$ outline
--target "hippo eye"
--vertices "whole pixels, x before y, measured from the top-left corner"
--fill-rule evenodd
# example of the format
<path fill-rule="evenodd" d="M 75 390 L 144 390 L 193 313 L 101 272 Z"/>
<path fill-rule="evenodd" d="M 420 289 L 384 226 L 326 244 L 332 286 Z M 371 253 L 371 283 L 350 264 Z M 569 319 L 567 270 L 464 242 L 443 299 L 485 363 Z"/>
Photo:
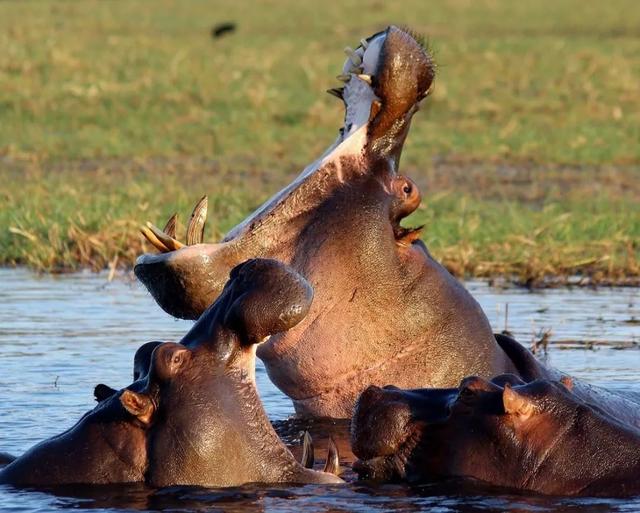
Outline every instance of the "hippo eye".
<path fill-rule="evenodd" d="M 172 363 L 176 365 L 179 365 L 182 361 L 182 355 L 180 354 L 175 354 L 172 358 Z"/>
<path fill-rule="evenodd" d="M 466 400 L 467 400 L 471 399 L 475 397 L 475 391 L 473 390 L 469 387 L 465 386 L 459 392 L 459 399 Z"/>

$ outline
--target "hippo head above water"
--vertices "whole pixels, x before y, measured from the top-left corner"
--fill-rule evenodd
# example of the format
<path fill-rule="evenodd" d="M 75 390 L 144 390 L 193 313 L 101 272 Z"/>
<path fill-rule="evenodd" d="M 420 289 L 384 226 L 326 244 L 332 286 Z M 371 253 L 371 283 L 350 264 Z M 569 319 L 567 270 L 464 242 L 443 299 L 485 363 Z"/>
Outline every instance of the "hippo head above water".
<path fill-rule="evenodd" d="M 115 391 L 102 399 L 94 409 L 88 412 L 70 429 L 38 444 L 0 471 L 0 483 L 26 486 L 49 485 L 129 483 L 143 481 L 147 466 L 147 447 L 146 438 L 150 422 L 154 412 L 154 406 L 151 401 L 131 390 L 125 389 L 120 391 Z"/>
<path fill-rule="evenodd" d="M 400 390 L 393 387 L 370 387 L 360 397 L 352 423 L 352 441 L 354 453 L 361 459 L 353 466 L 361 477 L 384 480 L 422 482 L 446 479 L 469 479 L 497 486 L 557 495 L 629 495 L 638 493 L 637 470 L 640 465 L 640 431 L 584 401 L 572 392 L 573 382 L 568 377 L 560 381 L 538 380 L 525 384 L 513 375 L 504 375 L 490 382 L 476 377 L 466 378 L 457 389 Z"/>
<path fill-rule="evenodd" d="M 152 352 L 144 390 L 137 394 L 141 403 L 148 402 L 156 406 L 149 434 L 149 463 L 146 482 L 154 486 L 185 485 L 232 486 L 253 482 L 341 483 L 335 475 L 306 469 L 296 461 L 274 431 L 260 401 L 255 385 L 255 347 L 270 336 L 293 327 L 303 319 L 311 305 L 313 294 L 309 285 L 301 276 L 277 261 L 260 259 L 249 261 L 232 269 L 229 281 L 216 301 L 201 317 L 179 344 L 167 342 L 157 345 Z"/>
<path fill-rule="evenodd" d="M 297 272 L 274 260 L 255 259 L 236 266 L 218 299 L 201 317 L 179 344 L 168 342 L 149 342 L 139 348 L 134 359 L 134 383 L 120 392 L 102 384 L 93 391 L 99 404 L 70 429 L 35 446 L 0 471 L 0 484 L 29 485 L 103 484 L 143 481 L 153 486 L 185 485 L 234 486 L 252 482 L 277 483 L 343 483 L 334 473 L 340 469 L 337 451 L 331 444 L 325 472 L 312 471 L 312 449 L 306 446 L 305 467 L 298 463 L 276 434 L 261 404 L 255 385 L 255 347 L 270 336 L 293 327 L 305 317 L 312 302 L 312 288 Z M 0 454 L 2 463 L 12 461 L 12 457 Z"/>
<path fill-rule="evenodd" d="M 403 387 L 452 386 L 468 373 L 489 376 L 511 370 L 507 359 L 495 342 L 487 318 L 467 291 L 431 257 L 419 237 L 419 230 L 401 227 L 400 222 L 420 205 L 420 192 L 411 180 L 397 173 L 400 155 L 413 115 L 433 84 L 435 67 L 425 48 L 410 33 L 393 26 L 365 40 L 350 55 L 339 78 L 345 81 L 344 88 L 332 91 L 344 101 L 345 119 L 336 142 L 297 178 L 236 227 L 219 244 L 201 244 L 205 203 L 198 204 L 189 226 L 186 247 L 174 239 L 171 223 L 166 231 L 144 228 L 144 233 L 162 252 L 140 256 L 134 271 L 163 309 L 176 317 L 196 319 L 220 294 L 230 268 L 249 257 L 278 258 L 300 272 L 314 287 L 315 299 L 308 316 L 295 328 L 272 338 L 258 349 L 258 356 L 264 361 L 271 380 L 292 399 L 299 415 L 349 418 L 358 395 L 367 385 L 393 383 Z"/>

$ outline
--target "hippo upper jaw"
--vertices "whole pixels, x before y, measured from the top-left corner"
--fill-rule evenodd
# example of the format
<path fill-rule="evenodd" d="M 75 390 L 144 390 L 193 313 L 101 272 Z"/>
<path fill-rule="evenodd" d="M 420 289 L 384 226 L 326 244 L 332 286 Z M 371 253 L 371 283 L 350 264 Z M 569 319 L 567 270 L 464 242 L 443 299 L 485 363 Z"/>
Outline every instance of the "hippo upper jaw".
<path fill-rule="evenodd" d="M 228 233 L 220 244 L 200 244 L 155 255 L 141 255 L 133 268 L 136 275 L 164 310 L 175 317 L 197 319 L 219 294 L 232 267 L 250 257 L 272 257 L 289 263 L 298 240 L 319 207 L 338 191 L 366 175 L 375 174 L 395 175 L 403 145 L 412 117 L 431 86 L 434 76 L 434 65 L 423 47 L 410 35 L 394 26 L 365 40 L 349 57 L 339 78 L 346 83 L 339 91 L 345 106 L 344 124 L 336 140 L 321 157 L 305 168 L 294 181 L 267 201 L 251 215 Z"/>

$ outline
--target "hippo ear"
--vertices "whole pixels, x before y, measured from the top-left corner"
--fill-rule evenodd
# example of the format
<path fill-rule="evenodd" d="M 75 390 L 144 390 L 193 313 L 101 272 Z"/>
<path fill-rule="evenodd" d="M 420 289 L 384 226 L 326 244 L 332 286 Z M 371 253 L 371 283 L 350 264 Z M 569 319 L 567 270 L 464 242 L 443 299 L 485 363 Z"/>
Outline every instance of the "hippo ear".
<path fill-rule="evenodd" d="M 120 396 L 121 403 L 126 410 L 146 426 L 150 424 L 155 408 L 153 403 L 148 395 L 125 389 Z"/>
<path fill-rule="evenodd" d="M 536 412 L 536 406 L 529 398 L 513 389 L 510 384 L 505 383 L 504 390 L 502 396 L 504 409 L 506 413 L 521 422 L 525 421 L 532 417 Z"/>
<path fill-rule="evenodd" d="M 112 396 L 118 392 L 114 389 L 104 384 L 98 384 L 94 389 L 94 397 L 97 402 L 100 402 L 104 401 Z"/>

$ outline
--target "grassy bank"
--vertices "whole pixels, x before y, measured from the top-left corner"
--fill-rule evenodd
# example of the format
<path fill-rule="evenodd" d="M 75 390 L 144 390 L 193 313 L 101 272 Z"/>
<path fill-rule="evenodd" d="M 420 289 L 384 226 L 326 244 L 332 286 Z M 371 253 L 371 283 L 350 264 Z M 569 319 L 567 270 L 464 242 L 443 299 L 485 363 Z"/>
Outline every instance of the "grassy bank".
<path fill-rule="evenodd" d="M 640 144 L 640 9 L 634 0 L 586 4 L 577 0 L 528 2 L 476 1 L 343 2 L 314 8 L 290 0 L 246 7 L 245 3 L 188 1 L 76 2 L 42 0 L 38 2 L 0 1 L 0 264 L 23 264 L 46 270 L 129 265 L 143 248 L 136 226 L 147 218 L 159 224 L 175 210 L 187 216 L 194 201 L 205 192 L 210 196 L 209 240 L 219 236 L 320 153 L 333 138 L 342 116 L 340 104 L 322 91 L 333 86 L 343 57 L 341 49 L 391 22 L 408 25 L 428 35 L 439 66 L 435 92 L 416 119 L 403 158 L 403 170 L 423 186 L 425 201 L 412 222 L 426 224 L 424 238 L 432 250 L 455 273 L 488 276 L 515 274 L 524 282 L 582 272 L 598 281 L 626 281 L 640 276 Z M 234 20 L 237 30 L 217 40 L 209 36 L 212 25 Z"/>
<path fill-rule="evenodd" d="M 579 273 L 597 283 L 640 283 L 640 187 L 637 168 L 548 168 L 443 162 L 424 169 L 406 169 L 424 191 L 424 203 L 406 223 L 425 225 L 423 238 L 436 257 L 458 276 L 515 276 L 520 283 L 540 284 L 552 276 L 559 280 Z M 160 225 L 176 210 L 185 222 L 195 201 L 206 192 L 209 196 L 209 219 L 206 231 L 206 240 L 215 240 L 294 176 L 294 169 L 279 174 L 256 171 L 252 162 L 238 163 L 231 169 L 220 166 L 218 162 L 199 159 L 89 162 L 47 171 L 34 166 L 5 173 L 12 185 L 5 198 L 6 208 L 0 210 L 0 225 L 9 228 L 0 232 L 3 264 L 26 264 L 42 270 L 65 270 L 88 266 L 99 269 L 114 262 L 119 266 L 129 266 L 146 247 L 137 229 L 146 219 Z"/>

